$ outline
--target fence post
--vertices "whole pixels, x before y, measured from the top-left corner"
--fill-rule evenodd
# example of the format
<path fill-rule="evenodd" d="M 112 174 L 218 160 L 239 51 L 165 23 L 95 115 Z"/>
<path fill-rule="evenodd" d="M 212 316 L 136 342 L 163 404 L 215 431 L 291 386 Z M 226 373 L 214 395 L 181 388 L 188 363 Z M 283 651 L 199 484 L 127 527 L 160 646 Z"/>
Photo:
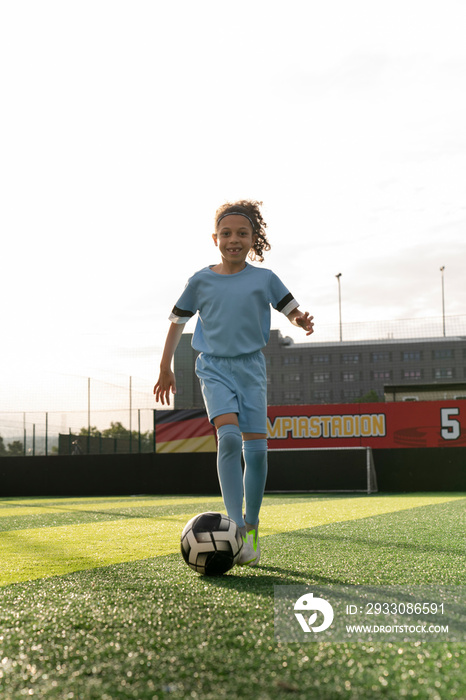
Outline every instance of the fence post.
<path fill-rule="evenodd" d="M 138 409 L 138 452 L 140 455 L 141 451 L 141 428 L 140 413 L 141 409 Z"/>
<path fill-rule="evenodd" d="M 88 426 L 87 447 L 87 453 L 89 456 L 90 452 L 90 437 L 91 428 L 90 407 L 90 384 L 91 380 L 92 379 L 88 378 Z"/>
<path fill-rule="evenodd" d="M 132 376 L 130 376 L 129 379 L 129 449 L 130 455 L 132 452 Z"/>

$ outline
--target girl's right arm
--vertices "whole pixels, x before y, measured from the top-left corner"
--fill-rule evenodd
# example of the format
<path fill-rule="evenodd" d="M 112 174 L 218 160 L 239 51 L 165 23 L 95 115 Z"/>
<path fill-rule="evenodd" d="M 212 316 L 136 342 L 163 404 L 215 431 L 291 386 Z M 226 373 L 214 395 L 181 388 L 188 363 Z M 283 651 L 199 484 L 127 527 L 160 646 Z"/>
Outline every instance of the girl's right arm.
<path fill-rule="evenodd" d="M 176 382 L 174 373 L 171 368 L 173 357 L 180 340 L 184 328 L 184 324 L 171 323 L 167 336 L 160 366 L 160 372 L 158 380 L 153 391 L 156 401 L 160 401 L 164 405 L 166 399 L 167 405 L 170 405 L 170 390 L 174 395 L 176 392 Z"/>

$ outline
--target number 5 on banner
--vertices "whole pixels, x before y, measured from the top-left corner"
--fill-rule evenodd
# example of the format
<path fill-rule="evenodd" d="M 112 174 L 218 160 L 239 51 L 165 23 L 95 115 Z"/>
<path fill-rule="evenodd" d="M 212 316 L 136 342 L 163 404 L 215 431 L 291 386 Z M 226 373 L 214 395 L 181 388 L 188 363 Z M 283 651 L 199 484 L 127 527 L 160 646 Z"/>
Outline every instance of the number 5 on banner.
<path fill-rule="evenodd" d="M 441 408 L 441 437 L 446 440 L 457 440 L 460 436 L 461 433 L 459 420 L 450 417 L 459 415 L 459 407 L 454 408 Z"/>

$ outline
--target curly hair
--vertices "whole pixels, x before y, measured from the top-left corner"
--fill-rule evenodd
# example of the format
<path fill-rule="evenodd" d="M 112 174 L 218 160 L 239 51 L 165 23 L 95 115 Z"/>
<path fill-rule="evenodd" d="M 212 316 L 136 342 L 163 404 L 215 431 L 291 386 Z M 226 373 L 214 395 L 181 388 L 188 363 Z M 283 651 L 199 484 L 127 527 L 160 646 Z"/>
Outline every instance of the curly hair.
<path fill-rule="evenodd" d="M 238 212 L 244 212 L 253 224 L 253 233 L 256 237 L 252 248 L 248 255 L 251 260 L 257 260 L 262 263 L 264 261 L 263 252 L 271 250 L 271 245 L 267 239 L 266 230 L 267 225 L 262 216 L 260 209 L 263 203 L 258 201 L 250 200 L 240 200 L 232 203 L 227 202 L 217 209 L 215 216 L 215 231 L 217 228 L 217 222 L 220 217 L 229 213 Z"/>

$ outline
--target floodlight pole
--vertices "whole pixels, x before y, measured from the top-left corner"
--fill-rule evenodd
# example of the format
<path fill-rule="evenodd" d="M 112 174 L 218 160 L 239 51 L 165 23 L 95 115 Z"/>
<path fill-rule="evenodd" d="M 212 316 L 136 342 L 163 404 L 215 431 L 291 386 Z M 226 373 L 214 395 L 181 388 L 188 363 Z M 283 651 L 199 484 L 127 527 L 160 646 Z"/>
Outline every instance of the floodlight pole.
<path fill-rule="evenodd" d="M 336 276 L 338 283 L 339 308 L 339 324 L 340 342 L 342 342 L 342 326 L 341 305 L 341 286 L 340 279 L 342 275 L 342 273 L 338 273 Z"/>
<path fill-rule="evenodd" d="M 443 267 L 440 267 L 441 274 L 442 294 L 442 307 L 443 329 L 443 334 L 444 338 L 446 336 L 445 321 L 445 306 L 444 285 L 444 274 L 445 266 L 441 266 Z"/>

